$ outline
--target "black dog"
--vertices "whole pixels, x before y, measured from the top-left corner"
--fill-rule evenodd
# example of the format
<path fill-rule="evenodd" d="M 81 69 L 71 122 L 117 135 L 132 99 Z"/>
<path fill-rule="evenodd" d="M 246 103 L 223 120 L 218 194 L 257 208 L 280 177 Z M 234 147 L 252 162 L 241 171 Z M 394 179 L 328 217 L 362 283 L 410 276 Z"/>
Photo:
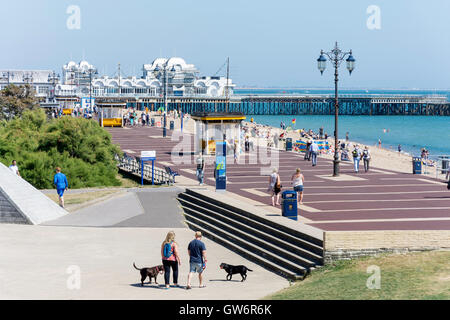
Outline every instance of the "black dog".
<path fill-rule="evenodd" d="M 229 281 L 232 279 L 232 275 L 235 274 L 240 274 L 242 278 L 241 282 L 245 281 L 247 277 L 247 271 L 254 271 L 252 270 L 251 270 L 245 266 L 241 265 L 236 266 L 225 264 L 227 263 L 221 263 L 220 268 L 225 270 L 227 273 L 226 279 Z"/>
<path fill-rule="evenodd" d="M 154 267 L 149 268 L 145 268 L 139 269 L 141 268 L 136 267 L 135 263 L 133 263 L 134 268 L 135 268 L 140 271 L 141 277 L 141 283 L 142 287 L 144 285 L 144 281 L 147 277 L 148 275 L 150 283 L 150 285 L 153 277 L 155 280 L 155 284 L 159 284 L 157 283 L 157 279 L 158 273 L 159 273 L 163 274 L 164 270 L 164 269 L 163 265 L 159 265 Z"/>

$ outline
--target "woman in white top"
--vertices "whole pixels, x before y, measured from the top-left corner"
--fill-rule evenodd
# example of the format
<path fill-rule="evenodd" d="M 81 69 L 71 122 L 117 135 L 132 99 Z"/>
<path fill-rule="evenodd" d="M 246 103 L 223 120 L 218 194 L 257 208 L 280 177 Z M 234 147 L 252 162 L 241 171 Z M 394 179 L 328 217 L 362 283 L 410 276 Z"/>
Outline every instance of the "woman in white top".
<path fill-rule="evenodd" d="M 294 191 L 296 191 L 298 196 L 297 197 L 299 204 L 303 204 L 303 193 L 304 177 L 302 173 L 300 168 L 298 168 L 297 167 L 296 172 L 291 178 Z"/>
<path fill-rule="evenodd" d="M 269 184 L 268 191 L 271 192 L 272 198 L 272 206 L 279 205 L 280 205 L 280 200 L 281 182 L 280 177 L 278 173 L 276 168 L 274 168 L 272 173 L 269 178 Z M 275 196 L 276 198 L 276 205 L 275 202 Z"/>

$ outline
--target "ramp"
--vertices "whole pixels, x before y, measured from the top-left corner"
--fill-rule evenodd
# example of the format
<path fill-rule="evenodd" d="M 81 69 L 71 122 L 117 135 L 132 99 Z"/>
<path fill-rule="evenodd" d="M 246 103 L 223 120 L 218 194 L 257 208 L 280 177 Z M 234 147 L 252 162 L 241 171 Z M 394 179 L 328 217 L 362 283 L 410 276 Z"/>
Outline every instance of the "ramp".
<path fill-rule="evenodd" d="M 60 207 L 41 192 L 26 181 L 16 175 L 6 166 L 0 163 L 0 223 L 32 224 L 36 225 L 47 221 L 56 219 L 69 213 Z"/>

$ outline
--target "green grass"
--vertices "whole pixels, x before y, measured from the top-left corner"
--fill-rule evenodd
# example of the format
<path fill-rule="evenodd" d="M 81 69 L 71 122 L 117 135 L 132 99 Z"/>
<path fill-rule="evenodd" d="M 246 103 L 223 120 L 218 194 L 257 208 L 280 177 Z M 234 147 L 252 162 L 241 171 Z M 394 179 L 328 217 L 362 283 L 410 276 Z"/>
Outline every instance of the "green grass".
<path fill-rule="evenodd" d="M 108 189 L 110 190 L 90 191 L 76 193 L 72 194 L 68 193 L 64 195 L 65 205 L 68 206 L 82 204 L 93 200 L 100 199 L 104 198 L 116 193 L 120 192 L 120 189 Z M 56 192 L 51 194 L 47 194 L 45 195 L 58 204 L 59 202 L 59 198 Z"/>
<path fill-rule="evenodd" d="M 265 298 L 277 300 L 329 300 L 333 299 L 344 300 L 398 300 L 402 299 L 409 300 L 417 299 L 430 300 L 450 300 L 450 251 L 433 251 L 419 253 L 382 255 L 378 257 L 370 257 L 347 261 L 341 261 L 329 266 L 318 269 L 303 281 L 296 283 L 290 287 Z M 373 273 L 367 273 L 367 268 L 372 265 L 379 266 L 381 274 L 381 289 L 367 289 L 366 282 Z"/>

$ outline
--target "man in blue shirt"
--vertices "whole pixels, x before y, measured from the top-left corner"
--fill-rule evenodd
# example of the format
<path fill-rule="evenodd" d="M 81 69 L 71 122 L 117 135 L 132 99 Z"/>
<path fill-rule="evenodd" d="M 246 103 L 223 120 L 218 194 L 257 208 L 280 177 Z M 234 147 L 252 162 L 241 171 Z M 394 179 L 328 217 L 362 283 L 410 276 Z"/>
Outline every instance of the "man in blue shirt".
<path fill-rule="evenodd" d="M 199 287 L 204 289 L 205 285 L 202 285 L 202 279 L 203 281 L 202 274 L 206 266 L 206 249 L 205 244 L 201 241 L 202 235 L 200 231 L 195 232 L 195 239 L 190 242 L 188 246 L 188 253 L 190 257 L 190 271 L 188 275 L 188 281 L 186 289 L 191 289 L 191 285 L 190 285 L 192 277 L 195 272 L 199 272 Z"/>
<path fill-rule="evenodd" d="M 63 209 L 64 207 L 64 199 L 63 197 L 64 191 L 68 189 L 68 182 L 66 176 L 62 173 L 61 172 L 61 168 L 57 167 L 56 169 L 56 173 L 54 176 L 53 182 L 56 187 L 59 198 L 59 204 Z"/>

